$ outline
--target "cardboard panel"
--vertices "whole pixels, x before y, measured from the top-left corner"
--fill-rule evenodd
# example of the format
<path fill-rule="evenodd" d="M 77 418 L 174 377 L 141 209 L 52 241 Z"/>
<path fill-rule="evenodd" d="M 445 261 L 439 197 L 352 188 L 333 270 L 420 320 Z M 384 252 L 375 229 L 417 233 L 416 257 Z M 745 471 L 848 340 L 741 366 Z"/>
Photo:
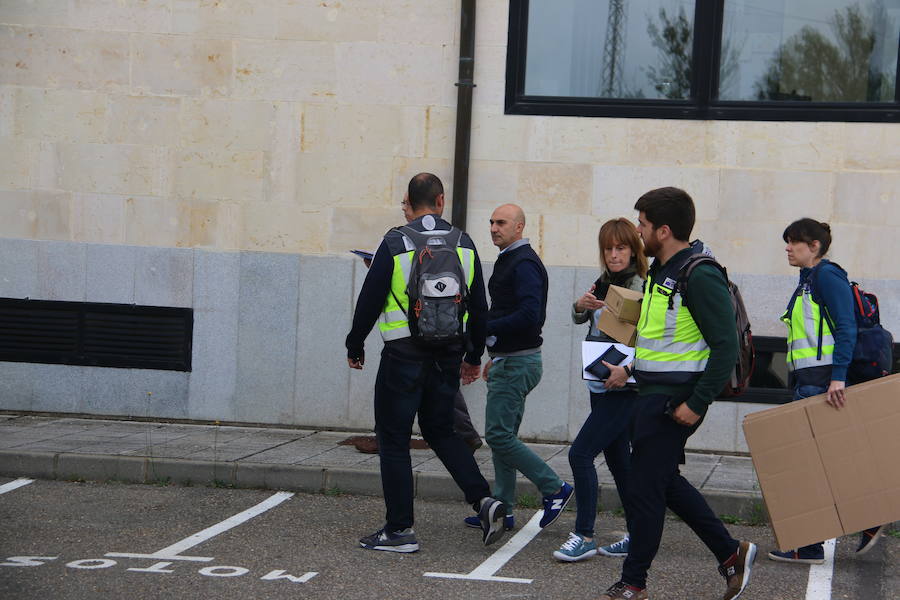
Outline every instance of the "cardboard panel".
<path fill-rule="evenodd" d="M 744 431 L 779 547 L 783 550 L 839 536 L 900 519 L 900 423 L 900 374 L 849 387 L 846 392 L 847 405 L 839 411 L 826 403 L 824 394 L 749 415 L 744 420 Z"/>

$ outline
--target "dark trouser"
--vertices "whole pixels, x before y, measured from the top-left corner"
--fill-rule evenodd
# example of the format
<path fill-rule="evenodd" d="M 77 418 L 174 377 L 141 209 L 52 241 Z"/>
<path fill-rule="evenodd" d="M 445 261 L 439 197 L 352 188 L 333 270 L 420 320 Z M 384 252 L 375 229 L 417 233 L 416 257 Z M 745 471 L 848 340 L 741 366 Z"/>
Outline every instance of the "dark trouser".
<path fill-rule="evenodd" d="M 806 385 L 796 385 L 793 391 L 793 399 L 794 401 L 806 398 L 825 393 L 828 389 L 828 386 Z M 818 542 L 797 549 L 799 550 L 807 550 L 816 554 L 824 554 L 824 542 Z"/>
<path fill-rule="evenodd" d="M 586 537 L 593 537 L 597 510 L 598 480 L 594 460 L 603 451 L 607 465 L 614 478 L 618 493 L 624 504 L 629 469 L 631 428 L 637 394 L 633 389 L 603 393 L 590 393 L 591 411 L 571 446 L 568 456 L 574 479 L 577 510 L 575 532 Z M 626 525 L 630 527 L 626 510 Z"/>
<path fill-rule="evenodd" d="M 684 464 L 684 449 L 687 439 L 700 426 L 683 427 L 664 414 L 669 397 L 664 395 L 648 395 L 638 397 L 632 443 L 631 468 L 628 481 L 625 505 L 630 524 L 630 549 L 623 568 L 622 580 L 633 586 L 645 588 L 647 573 L 659 547 L 667 507 L 685 522 L 713 553 L 720 564 L 737 551 L 739 542 L 730 535 L 719 518 L 714 514 L 701 494 L 679 473 L 679 464 Z"/>
<path fill-rule="evenodd" d="M 471 420 L 464 397 L 461 391 L 457 391 L 454 400 L 454 419 L 453 426 L 455 431 L 464 440 L 470 443 L 477 441 L 481 442 L 481 438 L 471 421 Z"/>
<path fill-rule="evenodd" d="M 386 528 L 391 532 L 413 526 L 413 480 L 409 447 L 414 419 L 418 413 L 419 426 L 423 436 L 465 495 L 466 501 L 474 505 L 482 498 L 491 495 L 489 485 L 481 473 L 471 451 L 462 439 L 453 431 L 453 401 L 459 387 L 461 357 L 457 355 L 446 355 L 425 359 L 412 359 L 400 356 L 386 348 L 382 353 L 375 386 L 375 412 L 376 434 L 378 440 L 383 491 L 386 507 Z"/>

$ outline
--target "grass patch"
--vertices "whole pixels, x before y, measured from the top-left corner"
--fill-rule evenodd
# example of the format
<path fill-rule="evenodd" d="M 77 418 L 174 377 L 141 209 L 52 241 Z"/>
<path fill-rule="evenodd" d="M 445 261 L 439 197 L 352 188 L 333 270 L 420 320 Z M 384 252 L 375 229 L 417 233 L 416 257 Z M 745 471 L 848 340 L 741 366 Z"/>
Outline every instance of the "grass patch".
<path fill-rule="evenodd" d="M 166 477 L 158 478 L 148 481 L 149 484 L 154 485 L 158 487 L 167 487 L 172 485 L 171 477 Z"/>
<path fill-rule="evenodd" d="M 345 493 L 340 487 L 335 486 L 333 487 L 327 488 L 323 491 L 324 495 L 331 497 L 337 497 L 345 495 Z"/>
<path fill-rule="evenodd" d="M 537 496 L 530 494 L 521 494 L 517 499 L 517 505 L 519 508 L 530 509 L 537 509 L 542 508 L 541 501 Z"/>
<path fill-rule="evenodd" d="M 218 488 L 228 489 L 235 488 L 233 484 L 223 480 L 217 479 L 213 479 L 209 487 Z"/>

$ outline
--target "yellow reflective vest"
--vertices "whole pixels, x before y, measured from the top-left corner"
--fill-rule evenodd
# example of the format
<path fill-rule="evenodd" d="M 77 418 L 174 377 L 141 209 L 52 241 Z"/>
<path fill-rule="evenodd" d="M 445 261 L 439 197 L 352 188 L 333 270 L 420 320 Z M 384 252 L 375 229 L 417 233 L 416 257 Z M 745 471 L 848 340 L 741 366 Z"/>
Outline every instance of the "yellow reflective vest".
<path fill-rule="evenodd" d="M 698 378 L 705 370 L 710 354 L 710 350 L 688 308 L 683 304 L 681 294 L 674 291 L 674 282 L 666 278 L 663 283 L 671 283 L 672 287 L 661 284 L 648 275 L 638 325 L 635 352 L 634 370 L 639 373 L 640 381 L 648 383 L 673 384 L 688 383 Z"/>
<path fill-rule="evenodd" d="M 788 368 L 791 372 L 808 368 L 833 365 L 834 339 L 827 320 L 822 312 L 824 308 L 814 301 L 809 285 L 803 285 L 795 294 L 794 300 L 781 319 L 788 326 L 787 350 L 786 357 Z"/>

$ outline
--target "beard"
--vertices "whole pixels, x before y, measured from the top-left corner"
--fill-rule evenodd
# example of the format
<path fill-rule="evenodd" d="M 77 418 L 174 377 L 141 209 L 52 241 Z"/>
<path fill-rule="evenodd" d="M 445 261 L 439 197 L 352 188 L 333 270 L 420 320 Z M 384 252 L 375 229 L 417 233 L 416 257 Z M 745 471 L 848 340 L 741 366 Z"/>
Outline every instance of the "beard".
<path fill-rule="evenodd" d="M 661 244 L 656 240 L 655 235 L 651 235 L 651 239 L 643 240 L 644 254 L 648 257 L 655 258 L 657 255 L 661 248 Z"/>

